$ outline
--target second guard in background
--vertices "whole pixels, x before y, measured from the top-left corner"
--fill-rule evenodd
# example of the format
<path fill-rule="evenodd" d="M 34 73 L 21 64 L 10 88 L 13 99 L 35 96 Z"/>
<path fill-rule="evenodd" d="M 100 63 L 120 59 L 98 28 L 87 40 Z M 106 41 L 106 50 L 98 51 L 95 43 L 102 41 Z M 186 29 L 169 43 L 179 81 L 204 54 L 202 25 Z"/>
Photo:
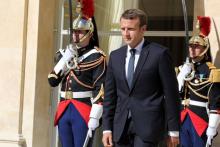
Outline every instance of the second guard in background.
<path fill-rule="evenodd" d="M 212 140 L 217 134 L 217 128 L 219 124 L 220 120 L 220 69 L 217 69 L 211 62 L 210 51 L 209 49 L 210 47 L 208 39 L 208 35 L 210 31 L 210 22 L 211 24 L 210 17 L 198 16 L 197 27 L 196 25 L 197 32 L 193 35 L 189 41 L 189 55 L 191 62 L 187 62 L 183 65 L 179 67 L 179 73 L 177 77 L 179 85 L 179 89 L 182 99 L 181 123 L 180 138 L 180 143 L 181 147 L 207 147 L 211 146 Z"/>
<path fill-rule="evenodd" d="M 88 1 L 83 1 L 82 13 L 74 20 L 72 24 L 73 30 L 73 34 L 72 38 L 75 45 L 73 48 L 69 46 L 64 50 L 60 49 L 57 53 L 59 57 L 58 61 L 51 73 L 48 76 L 49 84 L 53 87 L 58 86 L 61 82 L 60 99 L 55 118 L 55 125 L 58 125 L 58 130 L 61 143 L 63 147 L 83 147 L 85 141 L 88 136 L 92 137 L 92 133 L 99 125 L 99 119 L 101 118 L 103 109 L 102 107 L 103 95 L 103 85 L 105 77 L 106 63 L 105 56 L 102 50 L 93 46 L 94 42 L 92 42 L 94 30 L 94 25 L 92 22 L 91 18 L 93 15 L 93 9 L 87 9 L 87 6 L 91 7 L 92 4 Z M 89 14 L 84 12 L 90 10 Z M 80 2 L 78 8 L 81 8 Z M 91 142 L 90 144 L 87 146 L 91 146 Z"/>

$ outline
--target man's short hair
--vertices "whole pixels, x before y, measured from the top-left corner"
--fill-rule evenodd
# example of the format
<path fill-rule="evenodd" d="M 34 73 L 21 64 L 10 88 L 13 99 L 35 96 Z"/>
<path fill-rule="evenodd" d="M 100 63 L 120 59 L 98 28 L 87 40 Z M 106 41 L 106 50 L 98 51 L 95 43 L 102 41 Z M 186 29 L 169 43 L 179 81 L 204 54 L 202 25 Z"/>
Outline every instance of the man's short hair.
<path fill-rule="evenodd" d="M 126 10 L 125 10 L 123 14 L 121 16 L 120 21 L 123 17 L 123 19 L 134 19 L 139 18 L 140 22 L 140 26 L 147 25 L 147 16 L 145 12 L 139 9 L 128 9 Z"/>

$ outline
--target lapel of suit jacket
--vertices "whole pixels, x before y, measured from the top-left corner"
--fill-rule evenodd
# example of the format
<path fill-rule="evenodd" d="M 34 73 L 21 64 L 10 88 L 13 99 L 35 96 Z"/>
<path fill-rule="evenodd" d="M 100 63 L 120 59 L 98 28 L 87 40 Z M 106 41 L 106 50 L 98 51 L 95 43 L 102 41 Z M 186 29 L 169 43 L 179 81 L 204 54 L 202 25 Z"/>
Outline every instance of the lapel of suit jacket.
<path fill-rule="evenodd" d="M 130 91 L 131 92 L 134 87 L 135 84 L 139 75 L 139 73 L 140 73 L 147 58 L 149 52 L 148 48 L 149 46 L 149 42 L 145 40 L 144 44 L 143 45 L 142 50 L 140 54 L 140 55 L 135 71 L 134 76 L 132 81 L 132 85 Z"/>

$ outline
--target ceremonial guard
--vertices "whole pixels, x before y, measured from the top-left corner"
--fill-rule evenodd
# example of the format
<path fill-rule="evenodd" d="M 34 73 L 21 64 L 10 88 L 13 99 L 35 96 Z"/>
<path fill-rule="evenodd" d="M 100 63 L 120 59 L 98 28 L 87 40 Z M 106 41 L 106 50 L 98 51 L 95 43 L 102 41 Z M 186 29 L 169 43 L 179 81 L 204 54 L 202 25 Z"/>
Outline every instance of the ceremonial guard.
<path fill-rule="evenodd" d="M 210 47 L 208 39 L 208 35 L 210 31 L 210 22 L 211 22 L 209 17 L 198 16 L 197 27 L 196 25 L 197 32 L 193 35 L 189 41 L 189 60 L 183 65 L 178 68 L 179 73 L 177 77 L 179 85 L 179 89 L 182 100 L 182 102 L 180 140 L 181 147 L 207 147 L 211 146 L 213 138 L 217 135 L 217 128 L 219 124 L 220 120 L 220 69 L 217 69 L 211 62 L 210 51 L 209 49 Z"/>
<path fill-rule="evenodd" d="M 53 87 L 58 86 L 61 82 L 60 97 L 60 101 L 57 110 L 54 124 L 58 126 L 59 136 L 61 141 L 62 147 L 81 147 L 89 145 L 85 142 L 88 138 L 92 136 L 92 132 L 99 126 L 99 119 L 101 118 L 103 109 L 102 107 L 103 95 L 103 84 L 105 76 L 106 64 L 105 56 L 102 50 L 96 47 L 92 46 L 93 42 L 98 40 L 93 40 L 94 26 L 91 19 L 94 13 L 93 2 L 92 0 L 84 0 L 81 4 L 80 0 L 77 5 L 77 9 L 83 12 L 78 12 L 79 14 L 77 18 L 72 22 L 72 32 L 71 39 L 73 43 L 67 46 L 66 50 L 60 49 L 55 56 L 59 57 L 55 66 L 52 72 L 48 76 L 49 84 Z"/>

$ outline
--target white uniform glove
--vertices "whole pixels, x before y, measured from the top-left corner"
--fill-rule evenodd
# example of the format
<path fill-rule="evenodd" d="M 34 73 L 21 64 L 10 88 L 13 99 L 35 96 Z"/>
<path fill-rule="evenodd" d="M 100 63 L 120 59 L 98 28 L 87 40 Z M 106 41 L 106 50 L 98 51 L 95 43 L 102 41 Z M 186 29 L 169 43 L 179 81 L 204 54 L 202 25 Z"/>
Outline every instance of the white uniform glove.
<path fill-rule="evenodd" d="M 207 147 L 211 146 L 212 142 L 212 140 L 216 134 L 217 132 L 216 128 L 212 127 L 208 127 L 207 132 L 206 130 L 207 140 L 207 144 L 206 142 L 207 145 L 205 146 L 209 146 Z"/>
<path fill-rule="evenodd" d="M 88 126 L 89 130 L 88 131 L 89 137 L 92 137 L 92 131 L 94 131 L 99 125 L 99 119 L 91 118 L 90 119 L 88 123 Z"/>
<path fill-rule="evenodd" d="M 185 63 L 181 69 L 180 68 L 180 72 L 177 77 L 178 83 L 179 91 L 181 91 L 184 85 L 184 78 L 192 72 L 193 66 L 191 63 Z"/>
<path fill-rule="evenodd" d="M 89 129 L 88 131 L 89 137 L 92 137 L 92 131 L 94 131 L 99 125 L 99 119 L 101 118 L 103 111 L 103 106 L 98 104 L 93 104 L 92 107 L 90 114 L 90 119 L 88 123 L 88 127 Z"/>
<path fill-rule="evenodd" d="M 64 70 L 66 63 L 66 62 L 70 61 L 70 60 L 73 56 L 73 50 L 68 48 L 68 46 L 63 54 L 63 56 L 59 61 L 54 68 L 55 73 L 57 74 L 62 70 Z"/>
<path fill-rule="evenodd" d="M 212 140 L 217 133 L 217 129 L 220 122 L 220 115 L 218 114 L 210 114 L 209 117 L 209 124 L 206 132 L 207 138 L 208 136 L 206 146 L 211 146 Z"/>

